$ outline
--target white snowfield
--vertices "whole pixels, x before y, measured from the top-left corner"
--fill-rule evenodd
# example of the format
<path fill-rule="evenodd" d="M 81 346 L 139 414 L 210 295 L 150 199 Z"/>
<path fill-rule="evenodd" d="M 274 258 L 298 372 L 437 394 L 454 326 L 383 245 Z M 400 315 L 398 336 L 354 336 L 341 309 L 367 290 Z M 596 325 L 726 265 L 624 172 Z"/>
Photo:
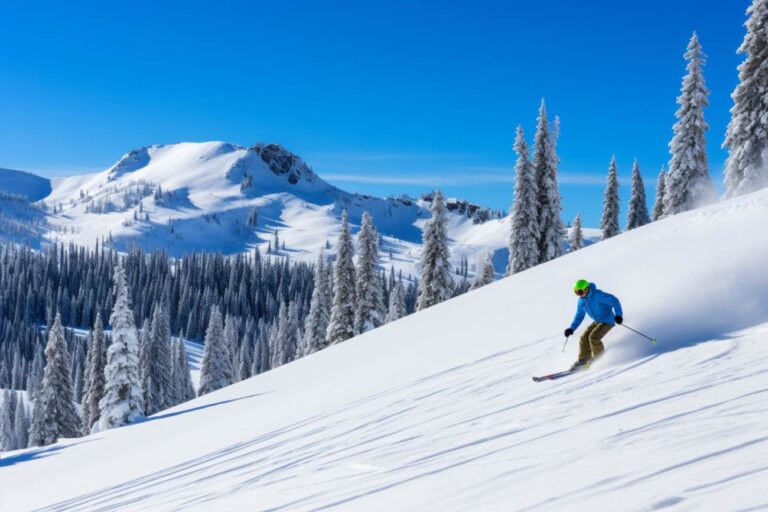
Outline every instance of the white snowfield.
<path fill-rule="evenodd" d="M 768 189 L 654 223 L 467 294 L 301 360 L 158 414 L 144 423 L 46 447 L 11 453 L 0 462 L 1 511 L 197 510 L 512 511 L 639 511 L 662 510 L 751 511 L 768 509 L 768 235 Z M 606 338 L 607 355 L 589 370 L 560 380 L 533 383 L 530 376 L 567 368 L 576 357 L 578 340 L 573 337 L 562 354 L 563 330 L 570 323 L 577 301 L 570 288 L 577 278 L 586 278 L 622 299 L 626 324 L 658 337 L 658 347 L 618 325 Z"/>

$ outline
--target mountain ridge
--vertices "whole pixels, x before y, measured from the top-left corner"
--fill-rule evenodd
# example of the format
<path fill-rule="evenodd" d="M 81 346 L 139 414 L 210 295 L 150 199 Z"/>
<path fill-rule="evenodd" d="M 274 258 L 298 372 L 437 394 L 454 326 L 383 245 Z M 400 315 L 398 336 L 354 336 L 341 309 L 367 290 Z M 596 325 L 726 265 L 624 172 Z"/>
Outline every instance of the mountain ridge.
<path fill-rule="evenodd" d="M 359 226 L 363 211 L 370 213 L 381 236 L 381 266 L 415 276 L 421 244 L 421 231 L 430 214 L 431 192 L 416 198 L 398 196 L 385 198 L 348 192 L 325 181 L 301 158 L 278 144 L 259 143 L 248 147 L 221 141 L 149 145 L 129 151 L 104 171 L 53 180 L 51 193 L 42 200 L 52 212 L 38 245 L 54 242 L 70 242 L 90 247 L 100 240 L 123 252 L 137 244 L 148 250 L 162 250 L 174 256 L 200 251 L 212 251 L 234 254 L 259 248 L 265 253 L 311 262 L 322 248 L 331 253 L 340 229 L 341 210 L 347 209 L 354 231 Z M 506 265 L 509 231 L 508 216 L 461 199 L 449 198 L 447 202 L 453 263 L 458 267 L 464 259 L 473 262 L 486 250 L 492 253 L 497 273 L 503 275 Z M 587 230 L 587 237 L 594 241 L 599 234 Z M 275 239 L 279 239 L 280 247 L 274 247 Z"/>

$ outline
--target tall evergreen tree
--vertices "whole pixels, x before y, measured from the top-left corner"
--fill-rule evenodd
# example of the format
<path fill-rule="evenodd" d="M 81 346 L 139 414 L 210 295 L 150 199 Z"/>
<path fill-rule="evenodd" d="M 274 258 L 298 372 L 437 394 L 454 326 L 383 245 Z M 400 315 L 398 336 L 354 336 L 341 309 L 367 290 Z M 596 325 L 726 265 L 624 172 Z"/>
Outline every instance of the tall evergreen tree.
<path fill-rule="evenodd" d="M 148 347 L 149 353 L 147 368 L 149 373 L 144 391 L 145 397 L 145 415 L 152 415 L 170 406 L 173 392 L 171 378 L 171 360 L 170 345 L 171 339 L 169 318 L 162 301 L 156 303 L 153 311 L 151 325 L 147 326 L 149 343 Z"/>
<path fill-rule="evenodd" d="M 241 340 L 238 358 L 237 376 L 238 380 L 244 380 L 251 377 L 251 370 L 253 366 L 253 360 L 254 346 L 253 342 L 255 334 L 255 324 L 253 319 L 249 318 L 246 324 L 244 333 Z"/>
<path fill-rule="evenodd" d="M 0 451 L 9 451 L 17 449 L 15 426 L 13 419 L 13 415 L 11 410 L 12 406 L 12 401 L 10 397 L 13 391 L 7 390 L 3 393 L 3 401 L 0 407 Z"/>
<path fill-rule="evenodd" d="M 615 156 L 613 156 L 610 163 L 606 187 L 604 195 L 602 218 L 601 219 L 602 241 L 610 238 L 620 233 L 619 222 L 619 192 L 618 194 L 619 185 L 617 173 L 617 168 Z"/>
<path fill-rule="evenodd" d="M 640 172 L 640 168 L 636 159 L 633 164 L 631 188 L 631 196 L 628 209 L 627 228 L 629 230 L 642 226 L 650 222 L 646 199 L 645 186 Z"/>
<path fill-rule="evenodd" d="M 174 360 L 174 366 L 172 374 L 173 379 L 174 399 L 172 406 L 195 398 L 195 392 L 191 377 L 187 359 L 187 355 L 183 337 L 179 336 L 172 344 L 172 352 Z"/>
<path fill-rule="evenodd" d="M 580 214 L 577 214 L 573 222 L 569 238 L 569 247 L 570 252 L 576 251 L 584 247 L 584 241 L 583 236 L 582 223 Z"/>
<path fill-rule="evenodd" d="M 268 371 L 270 367 L 271 356 L 270 351 L 270 336 L 271 326 L 265 323 L 263 319 L 259 323 L 258 334 L 254 351 L 252 375 L 256 375 Z"/>
<path fill-rule="evenodd" d="M 729 147 L 729 155 L 726 164 L 725 175 L 726 195 L 732 197 L 753 191 L 768 186 L 768 92 L 768 28 L 768 0 L 754 0 L 746 12 L 749 18 L 746 23 L 747 33 L 737 53 L 746 55 L 745 59 L 739 66 L 739 83 L 732 94 L 734 104 L 731 110 L 731 119 L 728 127 L 724 147 Z"/>
<path fill-rule="evenodd" d="M 656 192 L 653 210 L 653 221 L 657 221 L 665 216 L 665 201 L 666 179 L 666 172 L 663 166 L 662 167 L 657 180 Z"/>
<path fill-rule="evenodd" d="M 79 340 L 74 343 L 74 353 L 72 356 L 72 367 L 70 373 L 72 377 L 73 391 L 73 398 L 76 403 L 81 403 L 84 386 L 84 375 L 85 357 L 83 344 Z"/>
<path fill-rule="evenodd" d="M 233 369 L 237 368 L 237 356 L 239 345 L 237 340 L 239 336 L 238 333 L 239 329 L 237 319 L 232 315 L 229 314 L 225 316 L 224 327 L 224 341 L 228 348 L 232 361 L 232 367 Z M 233 371 L 233 382 L 237 380 L 237 372 Z"/>
<path fill-rule="evenodd" d="M 147 409 L 147 402 L 151 400 L 150 394 L 153 386 L 151 381 L 153 376 L 151 367 L 152 347 L 151 327 L 148 320 L 143 327 L 137 331 L 139 342 L 139 374 L 142 393 L 142 398 L 144 406 L 145 414 Z"/>
<path fill-rule="evenodd" d="M 334 344 L 342 342 L 354 336 L 355 300 L 355 270 L 353 260 L 353 246 L 346 209 L 342 214 L 342 222 L 341 231 L 338 242 L 337 255 L 334 270 L 334 292 L 332 309 L 327 331 L 327 344 Z"/>
<path fill-rule="evenodd" d="M 492 260 L 490 251 L 486 250 L 485 249 L 478 259 L 477 265 L 477 269 L 474 280 L 471 286 L 472 290 L 480 288 L 494 281 L 495 271 Z"/>
<path fill-rule="evenodd" d="M 539 261 L 539 253 L 538 240 L 539 236 L 538 217 L 538 201 L 536 177 L 533 166 L 529 159 L 529 150 L 522 127 L 518 126 L 514 146 L 514 150 L 517 155 L 517 161 L 515 167 L 515 183 L 514 200 L 510 218 L 509 258 L 506 274 L 510 275 L 520 272 L 536 265 Z"/>
<path fill-rule="evenodd" d="M 89 337 L 91 344 L 87 354 L 84 391 L 82 403 L 82 431 L 83 435 L 89 434 L 93 425 L 98 421 L 100 415 L 99 402 L 104 395 L 105 381 L 104 373 L 106 364 L 106 341 L 100 312 L 98 311 L 93 329 Z"/>
<path fill-rule="evenodd" d="M 272 341 L 272 360 L 271 367 L 274 368 L 286 364 L 294 359 L 296 355 L 297 337 L 297 323 L 295 307 L 292 303 L 290 306 L 285 302 L 281 302 L 280 306 L 277 325 L 277 329 L 274 333 L 274 337 Z"/>
<path fill-rule="evenodd" d="M 204 353 L 201 366 L 199 395 L 201 396 L 227 386 L 234 382 L 234 370 L 229 346 L 224 337 L 224 328 L 218 306 L 212 306 L 209 322 L 205 337 Z"/>
<path fill-rule="evenodd" d="M 388 313 L 386 319 L 387 323 L 395 321 L 407 315 L 405 300 L 405 295 L 401 279 L 400 281 L 399 279 L 394 286 L 390 294 Z"/>
<path fill-rule="evenodd" d="M 358 235 L 358 244 L 359 248 L 358 263 L 356 270 L 356 294 L 355 333 L 363 333 L 379 326 L 384 322 L 381 315 L 382 305 L 381 287 L 378 276 L 378 234 L 373 224 L 372 217 L 365 211 L 362 217 L 361 229 Z"/>
<path fill-rule="evenodd" d="M 16 405 L 16 409 L 14 417 L 15 429 L 15 433 L 16 449 L 22 449 L 28 447 L 29 441 L 29 433 L 30 425 L 27 410 L 23 400 L 19 400 Z"/>
<path fill-rule="evenodd" d="M 430 208 L 433 217 L 427 222 L 423 232 L 423 245 L 420 263 L 420 271 L 421 275 L 416 308 L 422 310 L 442 302 L 450 297 L 452 289 L 451 268 L 449 258 L 446 209 L 445 203 L 441 190 L 436 190 Z"/>
<path fill-rule="evenodd" d="M 61 322 L 61 315 L 57 313 L 54 323 L 49 333 L 45 352 L 47 363 L 45 367 L 42 383 L 36 398 L 30 432 L 30 444 L 37 446 L 44 446 L 54 443 L 61 437 L 78 437 L 80 420 L 73 404 L 73 393 L 70 376 L 70 358 Z"/>
<path fill-rule="evenodd" d="M 36 396 L 42 383 L 45 363 L 43 350 L 38 346 L 35 350 L 34 356 L 27 383 L 27 392 L 31 400 L 36 400 Z"/>
<path fill-rule="evenodd" d="M 702 69 L 706 59 L 695 32 L 690 40 L 684 57 L 688 60 L 687 73 L 682 82 L 681 94 L 677 99 L 679 107 L 676 113 L 677 121 L 673 127 L 674 135 L 669 144 L 671 158 L 666 178 L 665 205 L 667 214 L 671 215 L 689 210 L 712 201 L 714 197 L 714 191 L 708 169 L 705 134 L 709 127 L 704 118 L 704 109 L 708 104 L 709 91 L 705 84 Z"/>
<path fill-rule="evenodd" d="M 550 132 L 544 99 L 542 100 L 537 121 L 537 128 L 534 141 L 533 162 L 538 200 L 538 222 L 539 236 L 538 240 L 539 254 L 539 263 L 547 262 L 562 255 L 562 243 L 564 236 L 564 228 L 561 217 L 561 197 L 557 182 L 557 166 L 558 158 L 555 151 L 556 142 Z"/>
<path fill-rule="evenodd" d="M 100 414 L 97 430 L 105 430 L 122 426 L 144 417 L 143 396 L 139 374 L 138 339 L 134 317 L 129 300 L 129 291 L 123 266 L 119 263 L 114 270 L 114 282 L 115 300 L 109 322 L 112 327 L 112 340 L 107 352 L 107 363 L 105 369 L 105 392 L 99 404 Z"/>
<path fill-rule="evenodd" d="M 324 252 L 321 250 L 315 267 L 313 292 L 311 297 L 309 314 L 306 319 L 305 332 L 304 339 L 305 355 L 320 350 L 326 346 L 326 335 L 329 319 L 330 306 L 327 302 L 329 296 L 325 265 L 325 259 Z"/>

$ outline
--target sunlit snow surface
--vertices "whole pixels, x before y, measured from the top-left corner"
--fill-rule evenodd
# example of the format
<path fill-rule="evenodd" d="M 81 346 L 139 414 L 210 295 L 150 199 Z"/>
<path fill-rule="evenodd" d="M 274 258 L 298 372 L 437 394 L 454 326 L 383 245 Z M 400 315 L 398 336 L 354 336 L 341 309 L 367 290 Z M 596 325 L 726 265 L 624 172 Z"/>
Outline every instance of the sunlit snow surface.
<path fill-rule="evenodd" d="M 767 258 L 768 190 L 654 223 L 496 283 L 288 365 L 161 413 L 141 424 L 6 456 L 0 463 L 0 510 L 18 510 L 470 510 L 759 510 L 768 506 L 768 286 Z M 623 300 L 626 324 L 658 337 L 658 347 L 620 326 L 608 333 L 606 357 L 583 373 L 557 381 L 533 383 L 530 376 L 566 368 L 576 357 L 577 339 L 572 339 L 563 355 L 561 332 L 570 322 L 576 302 L 570 284 L 583 276 Z"/>

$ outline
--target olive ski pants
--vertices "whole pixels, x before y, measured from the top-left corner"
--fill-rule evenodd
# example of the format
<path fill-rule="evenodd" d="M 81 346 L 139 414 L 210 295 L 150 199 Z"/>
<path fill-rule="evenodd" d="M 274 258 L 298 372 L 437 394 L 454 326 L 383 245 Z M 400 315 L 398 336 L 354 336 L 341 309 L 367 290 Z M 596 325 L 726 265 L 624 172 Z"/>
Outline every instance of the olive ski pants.
<path fill-rule="evenodd" d="M 579 355 L 578 359 L 581 361 L 589 361 L 598 358 L 604 351 L 604 346 L 601 339 L 614 327 L 609 324 L 594 322 L 587 327 L 587 328 L 580 338 Z"/>

